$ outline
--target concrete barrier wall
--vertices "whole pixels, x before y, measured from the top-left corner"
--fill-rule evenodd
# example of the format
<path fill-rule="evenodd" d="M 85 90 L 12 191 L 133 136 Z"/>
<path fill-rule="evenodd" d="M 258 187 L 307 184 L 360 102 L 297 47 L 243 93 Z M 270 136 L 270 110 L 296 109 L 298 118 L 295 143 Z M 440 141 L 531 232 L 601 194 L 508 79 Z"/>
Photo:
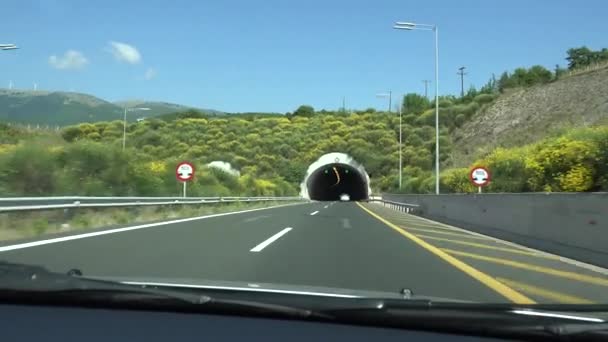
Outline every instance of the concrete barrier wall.
<path fill-rule="evenodd" d="M 469 194 L 417 195 L 383 194 L 383 199 L 404 203 L 419 204 L 417 215 L 523 245 L 603 267 L 608 267 L 608 193 L 530 193 L 528 194 Z"/>

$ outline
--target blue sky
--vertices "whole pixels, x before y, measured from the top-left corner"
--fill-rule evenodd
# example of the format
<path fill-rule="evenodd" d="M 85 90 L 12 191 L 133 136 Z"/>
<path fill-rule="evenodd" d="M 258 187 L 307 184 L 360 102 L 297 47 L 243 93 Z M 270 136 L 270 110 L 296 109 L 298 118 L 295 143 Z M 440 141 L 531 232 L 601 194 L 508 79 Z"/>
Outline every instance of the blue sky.
<path fill-rule="evenodd" d="M 458 66 L 467 66 L 465 85 L 482 86 L 492 74 L 538 63 L 552 69 L 555 64 L 565 65 L 565 52 L 568 48 L 586 45 L 594 49 L 608 47 L 608 26 L 605 21 L 608 5 L 605 0 L 592 0 L 581 2 L 546 0 L 477 1 L 341 0 L 245 0 L 189 1 L 183 0 L 115 1 L 4 0 L 0 23 L 0 43 L 16 43 L 21 50 L 0 51 L 0 87 L 7 87 L 11 80 L 15 88 L 32 89 L 35 81 L 41 90 L 73 90 L 92 94 L 111 101 L 136 98 L 171 102 L 232 112 L 253 111 L 287 112 L 307 103 L 317 108 L 337 109 L 345 96 L 348 108 L 386 108 L 386 101 L 375 97 L 376 93 L 391 90 L 395 93 L 424 92 L 423 79 L 434 79 L 432 32 L 392 30 L 392 23 L 398 20 L 437 24 L 439 28 L 440 78 L 440 94 L 459 92 Z"/>

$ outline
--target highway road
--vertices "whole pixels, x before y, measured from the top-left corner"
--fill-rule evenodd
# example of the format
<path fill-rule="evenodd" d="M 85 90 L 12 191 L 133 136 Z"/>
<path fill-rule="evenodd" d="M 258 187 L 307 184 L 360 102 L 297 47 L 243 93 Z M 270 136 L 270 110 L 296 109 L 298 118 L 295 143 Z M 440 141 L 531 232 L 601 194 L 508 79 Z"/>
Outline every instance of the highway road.
<path fill-rule="evenodd" d="M 43 265 L 51 270 L 63 272 L 73 268 L 81 269 L 85 275 L 135 278 L 172 279 L 187 278 L 332 287 L 396 292 L 403 288 L 410 288 L 414 294 L 484 302 L 549 303 L 608 303 L 608 270 L 565 259 L 400 212 L 372 203 L 340 202 L 313 202 L 161 223 L 137 225 L 89 232 L 80 231 L 39 240 L 5 242 L 0 245 L 0 260 L 13 262 Z"/>

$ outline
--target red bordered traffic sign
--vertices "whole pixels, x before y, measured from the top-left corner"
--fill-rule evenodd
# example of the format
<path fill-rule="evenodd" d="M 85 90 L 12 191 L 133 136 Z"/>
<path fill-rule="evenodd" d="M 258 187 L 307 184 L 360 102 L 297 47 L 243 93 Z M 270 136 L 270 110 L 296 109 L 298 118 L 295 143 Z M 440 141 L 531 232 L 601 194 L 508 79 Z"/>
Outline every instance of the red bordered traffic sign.
<path fill-rule="evenodd" d="M 472 168 L 469 174 L 469 178 L 472 184 L 476 186 L 481 187 L 488 185 L 491 179 L 491 175 L 487 168 L 481 166 L 477 166 Z"/>
<path fill-rule="evenodd" d="M 195 168 L 194 167 L 191 163 L 187 162 L 182 162 L 177 165 L 176 170 L 176 177 L 178 181 L 186 182 L 191 180 L 194 176 L 195 172 Z"/>

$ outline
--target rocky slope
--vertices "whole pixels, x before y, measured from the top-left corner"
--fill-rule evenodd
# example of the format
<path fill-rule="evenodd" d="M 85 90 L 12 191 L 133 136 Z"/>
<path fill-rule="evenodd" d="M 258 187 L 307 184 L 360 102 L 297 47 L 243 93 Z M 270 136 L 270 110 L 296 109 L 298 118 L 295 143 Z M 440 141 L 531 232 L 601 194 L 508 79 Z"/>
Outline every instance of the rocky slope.
<path fill-rule="evenodd" d="M 497 147 L 510 147 L 531 143 L 549 135 L 556 134 L 568 128 L 604 124 L 608 124 L 608 66 L 597 70 L 572 75 L 548 84 L 540 85 L 525 89 L 509 89 L 488 107 L 476 113 L 470 120 L 452 133 L 454 148 L 450 163 L 454 166 L 467 166 L 478 157 Z"/>

